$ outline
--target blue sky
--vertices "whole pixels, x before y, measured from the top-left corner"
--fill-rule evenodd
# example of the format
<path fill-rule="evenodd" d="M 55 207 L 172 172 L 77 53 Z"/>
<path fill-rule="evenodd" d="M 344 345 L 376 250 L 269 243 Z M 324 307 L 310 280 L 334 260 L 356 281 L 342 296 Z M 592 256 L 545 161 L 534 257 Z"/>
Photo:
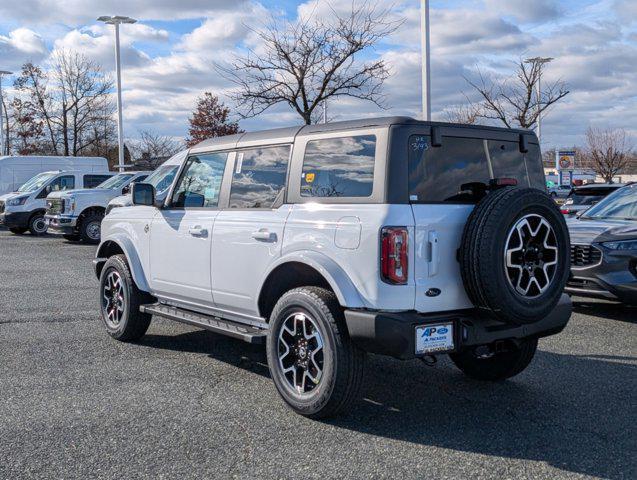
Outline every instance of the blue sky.
<path fill-rule="evenodd" d="M 208 89 L 224 98 L 229 86 L 216 72 L 212 64 L 228 62 L 239 49 L 254 45 L 253 29 L 258 29 L 270 14 L 295 19 L 299 14 L 320 16 L 330 14 L 325 1 L 261 0 L 138 0 L 24 0 L 0 3 L 0 69 L 17 70 L 26 60 L 44 64 L 55 49 L 76 49 L 102 63 L 106 70 L 113 70 L 113 31 L 93 20 L 99 15 L 118 14 L 134 16 L 140 23 L 123 27 L 122 37 L 125 125 L 126 135 L 134 138 L 141 129 L 183 138 L 196 97 Z M 475 98 L 464 77 L 474 78 L 478 68 L 492 76 L 506 75 L 516 58 L 546 54 L 557 58 L 544 73 L 547 82 L 562 79 L 573 92 L 547 114 L 543 128 L 545 148 L 583 143 L 583 133 L 589 125 L 626 128 L 637 141 L 637 2 L 625 0 L 447 0 L 431 0 L 433 119 L 446 120 L 448 111 L 465 103 L 467 97 Z M 385 112 L 372 104 L 344 99 L 330 104 L 330 115 L 335 119 L 392 114 L 418 115 L 420 108 L 419 0 L 376 0 L 404 22 L 393 36 L 364 55 L 368 58 L 383 58 L 393 71 L 384 88 L 391 108 Z M 242 127 L 250 130 L 298 123 L 299 117 L 282 106 L 257 118 L 241 121 Z M 349 6 L 348 0 L 331 3 L 337 10 Z M 11 95 L 11 78 L 3 81 Z"/>

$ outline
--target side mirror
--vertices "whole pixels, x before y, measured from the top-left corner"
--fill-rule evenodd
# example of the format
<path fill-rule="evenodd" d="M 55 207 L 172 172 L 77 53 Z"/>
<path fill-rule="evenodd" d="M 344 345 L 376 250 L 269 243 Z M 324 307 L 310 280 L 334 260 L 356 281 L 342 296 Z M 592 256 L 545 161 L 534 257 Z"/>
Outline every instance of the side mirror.
<path fill-rule="evenodd" d="M 53 189 L 52 185 L 47 185 L 45 188 L 45 190 L 47 194 L 51 193 Z"/>
<path fill-rule="evenodd" d="M 133 205 L 155 206 L 155 189 L 153 185 L 146 183 L 134 183 L 132 186 L 132 201 Z"/>
<path fill-rule="evenodd" d="M 126 195 L 130 193 L 131 189 L 131 185 L 128 185 L 122 188 L 122 195 Z"/>

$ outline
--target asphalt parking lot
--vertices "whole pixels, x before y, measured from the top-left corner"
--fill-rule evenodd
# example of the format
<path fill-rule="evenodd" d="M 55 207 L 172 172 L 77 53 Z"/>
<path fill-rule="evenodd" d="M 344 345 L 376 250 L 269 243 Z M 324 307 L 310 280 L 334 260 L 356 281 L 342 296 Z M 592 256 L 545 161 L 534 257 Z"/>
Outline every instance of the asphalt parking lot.
<path fill-rule="evenodd" d="M 319 423 L 293 414 L 281 402 L 269 377 L 263 348 L 160 319 L 154 320 L 146 337 L 138 344 L 121 344 L 109 338 L 100 325 L 97 306 L 97 282 L 90 267 L 95 247 L 68 243 L 56 238 L 17 237 L 0 230 L 0 478 L 439 478 L 637 478 L 637 309 L 609 303 L 576 299 L 574 316 L 564 333 L 541 341 L 540 351 L 531 366 L 514 380 L 490 385 L 466 379 L 445 359 L 432 369 L 417 361 L 403 362 L 376 356 L 368 357 L 365 385 L 351 415 Z"/>

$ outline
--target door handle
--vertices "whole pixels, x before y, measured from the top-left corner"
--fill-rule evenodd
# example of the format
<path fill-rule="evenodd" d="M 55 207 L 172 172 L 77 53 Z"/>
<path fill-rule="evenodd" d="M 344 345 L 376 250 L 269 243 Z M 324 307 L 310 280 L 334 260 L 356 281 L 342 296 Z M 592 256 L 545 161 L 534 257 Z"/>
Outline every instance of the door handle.
<path fill-rule="evenodd" d="M 252 238 L 253 238 L 257 240 L 269 242 L 275 242 L 277 241 L 277 237 L 276 233 L 271 232 L 267 229 L 260 229 L 260 230 L 252 232 Z"/>
<path fill-rule="evenodd" d="M 208 230 L 198 225 L 190 227 L 188 231 L 191 236 L 198 237 L 206 237 L 208 233 Z"/>
<path fill-rule="evenodd" d="M 438 274 L 440 258 L 439 253 L 439 242 L 438 235 L 436 231 L 429 231 L 428 236 L 428 241 L 430 250 L 430 254 L 429 259 L 430 259 L 429 274 L 430 277 L 434 276 Z"/>

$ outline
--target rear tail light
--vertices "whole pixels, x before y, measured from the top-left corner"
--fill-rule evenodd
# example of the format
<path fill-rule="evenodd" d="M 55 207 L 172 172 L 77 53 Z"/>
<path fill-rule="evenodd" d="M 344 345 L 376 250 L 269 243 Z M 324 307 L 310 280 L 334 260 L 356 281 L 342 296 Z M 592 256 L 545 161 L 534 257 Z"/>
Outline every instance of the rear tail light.
<path fill-rule="evenodd" d="M 381 230 L 381 273 L 382 279 L 388 283 L 399 285 L 407 283 L 408 273 L 408 230 L 404 227 L 386 227 Z"/>
<path fill-rule="evenodd" d="M 561 209 L 560 211 L 561 213 L 566 215 L 570 214 L 570 210 L 568 209 Z"/>

